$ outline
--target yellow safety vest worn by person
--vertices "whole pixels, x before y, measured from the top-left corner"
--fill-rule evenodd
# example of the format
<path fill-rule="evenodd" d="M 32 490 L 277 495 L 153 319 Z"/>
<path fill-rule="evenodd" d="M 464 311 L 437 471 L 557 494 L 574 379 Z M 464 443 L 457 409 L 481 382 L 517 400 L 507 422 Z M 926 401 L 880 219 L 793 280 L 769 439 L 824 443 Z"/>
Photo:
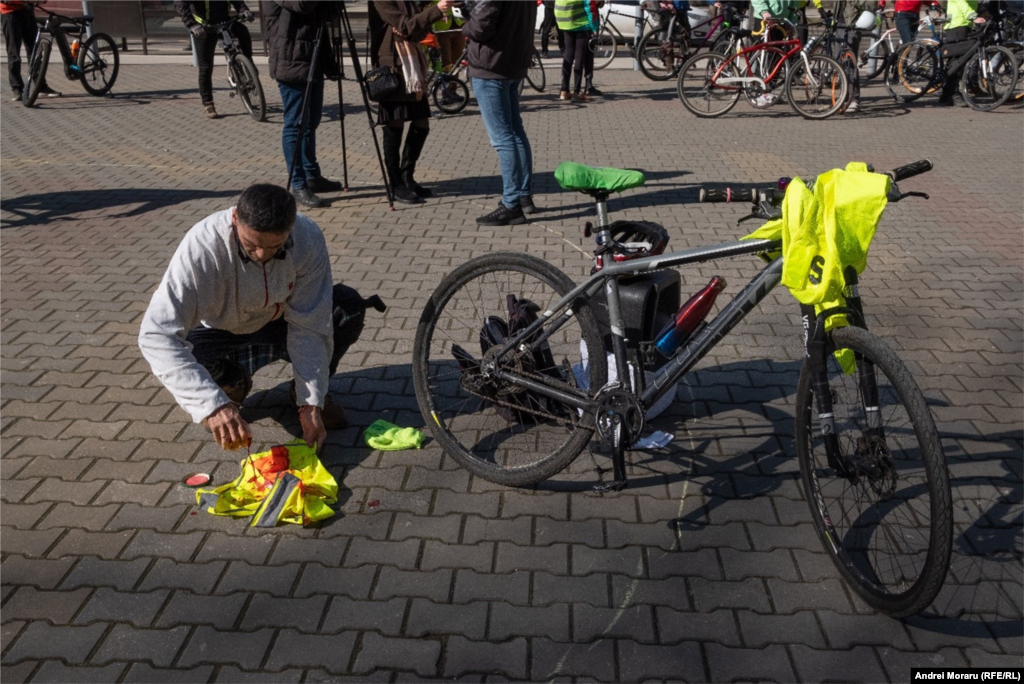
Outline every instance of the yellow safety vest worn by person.
<path fill-rule="evenodd" d="M 845 304 L 843 270 L 850 265 L 859 273 L 864 271 L 869 246 L 885 208 L 892 180 L 886 175 L 869 172 L 865 163 L 851 161 L 844 170 L 836 169 L 817 176 L 812 192 L 800 178 L 794 178 L 788 186 L 782 206 L 782 218 L 770 221 L 743 239 L 761 239 L 782 240 L 782 281 L 799 302 L 815 306 L 818 312 Z M 847 324 L 844 316 L 833 316 L 827 322 L 826 329 Z M 847 370 L 852 370 L 852 357 L 839 359 Z"/>
<path fill-rule="evenodd" d="M 338 484 L 316 456 L 315 450 L 301 440 L 275 447 L 270 450 L 249 456 L 241 462 L 242 472 L 235 481 L 212 489 L 199 489 L 196 495 L 197 503 L 211 514 L 238 517 L 250 517 L 250 525 L 256 527 L 272 527 L 281 522 L 305 525 L 334 516 L 334 511 L 329 505 L 337 502 Z"/>

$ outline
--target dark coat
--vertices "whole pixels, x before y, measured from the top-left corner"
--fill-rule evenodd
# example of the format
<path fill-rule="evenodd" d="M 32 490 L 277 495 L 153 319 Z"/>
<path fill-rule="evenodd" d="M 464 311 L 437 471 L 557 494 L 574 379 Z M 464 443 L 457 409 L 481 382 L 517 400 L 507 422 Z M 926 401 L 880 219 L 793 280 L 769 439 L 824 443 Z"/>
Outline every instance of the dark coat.
<path fill-rule="evenodd" d="M 334 78 L 339 72 L 331 50 L 329 24 L 334 3 L 311 0 L 264 0 L 261 4 L 267 34 L 265 38 L 269 51 L 269 69 L 271 78 L 283 82 L 304 82 L 307 78 L 312 60 L 314 45 L 318 27 L 324 25 L 316 77 Z"/>
<path fill-rule="evenodd" d="M 463 27 L 463 33 L 470 41 L 467 55 L 469 76 L 492 80 L 525 78 L 530 64 L 533 51 L 533 38 L 537 9 L 536 3 L 532 1 L 494 0 L 481 0 L 473 4 L 469 19 Z"/>
<path fill-rule="evenodd" d="M 444 16 L 435 3 L 409 18 L 402 5 L 414 3 L 391 0 L 374 0 L 369 7 L 369 22 L 371 37 L 371 62 L 374 67 L 382 66 L 402 68 L 395 47 L 395 36 L 392 28 L 396 29 L 411 42 L 418 42 L 426 38 L 431 31 L 434 22 L 441 20 Z M 417 98 L 413 95 L 405 94 L 388 99 L 396 101 L 413 101 Z"/>

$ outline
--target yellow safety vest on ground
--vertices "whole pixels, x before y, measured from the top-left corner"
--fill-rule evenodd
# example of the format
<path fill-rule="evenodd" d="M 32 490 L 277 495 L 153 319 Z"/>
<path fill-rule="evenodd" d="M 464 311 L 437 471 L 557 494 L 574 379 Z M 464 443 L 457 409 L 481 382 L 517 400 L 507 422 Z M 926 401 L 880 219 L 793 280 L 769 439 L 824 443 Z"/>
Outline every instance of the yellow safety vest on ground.
<path fill-rule="evenodd" d="M 331 517 L 335 511 L 329 505 L 337 502 L 338 484 L 317 457 L 315 450 L 300 440 L 288 444 L 274 447 L 268 451 L 252 455 L 241 461 L 241 474 L 235 481 L 212 489 L 199 489 L 196 494 L 197 503 L 211 514 L 250 518 L 250 525 L 256 527 L 272 527 L 281 522 L 305 525 Z"/>

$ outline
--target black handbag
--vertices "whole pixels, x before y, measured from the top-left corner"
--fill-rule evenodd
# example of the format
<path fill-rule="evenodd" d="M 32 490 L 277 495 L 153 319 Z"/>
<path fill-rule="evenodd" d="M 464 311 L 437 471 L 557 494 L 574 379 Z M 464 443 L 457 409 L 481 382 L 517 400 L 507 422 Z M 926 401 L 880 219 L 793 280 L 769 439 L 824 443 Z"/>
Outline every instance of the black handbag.
<path fill-rule="evenodd" d="M 404 93 L 405 89 L 401 72 L 394 67 L 385 66 L 374 69 L 366 73 L 365 78 L 369 100 L 376 102 L 392 99 Z"/>

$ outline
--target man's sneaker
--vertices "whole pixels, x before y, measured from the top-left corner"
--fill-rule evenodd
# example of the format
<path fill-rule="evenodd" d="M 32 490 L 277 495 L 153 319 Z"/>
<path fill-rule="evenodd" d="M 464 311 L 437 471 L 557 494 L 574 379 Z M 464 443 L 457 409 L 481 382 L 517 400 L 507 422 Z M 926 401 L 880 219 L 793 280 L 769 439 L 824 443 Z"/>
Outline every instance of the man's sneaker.
<path fill-rule="evenodd" d="M 499 203 L 498 207 L 493 211 L 476 219 L 477 224 L 484 226 L 494 226 L 517 225 L 526 223 L 527 221 L 522 208 L 518 206 L 512 209 L 505 207 L 503 203 Z"/>
<path fill-rule="evenodd" d="M 520 206 L 523 213 L 529 215 L 537 212 L 537 208 L 531 195 L 522 195 L 520 198 Z"/>
<path fill-rule="evenodd" d="M 339 191 L 343 188 L 343 184 L 339 181 L 333 180 L 320 176 L 306 179 L 306 185 L 309 190 L 314 193 L 333 192 Z"/>
<path fill-rule="evenodd" d="M 297 203 L 303 206 L 313 208 L 318 208 L 323 206 L 323 201 L 307 187 L 304 187 L 300 189 L 293 188 L 291 193 Z"/>
<path fill-rule="evenodd" d="M 860 106 L 858 100 L 854 100 L 850 102 L 845 111 L 847 113 L 858 113 L 860 110 Z"/>
<path fill-rule="evenodd" d="M 604 93 L 597 88 L 593 86 L 586 87 L 586 94 L 591 97 L 602 97 Z"/>
<path fill-rule="evenodd" d="M 204 112 L 206 117 L 210 119 L 218 119 L 219 117 L 214 105 L 211 101 L 211 103 L 204 103 Z"/>
<path fill-rule="evenodd" d="M 14 89 L 12 95 L 12 101 L 21 101 L 23 98 L 23 91 L 19 89 Z"/>
<path fill-rule="evenodd" d="M 58 91 L 54 90 L 48 86 L 43 86 L 39 91 L 40 95 L 51 98 L 61 97 L 62 93 Z"/>
<path fill-rule="evenodd" d="M 572 98 L 571 94 L 567 91 L 560 91 L 559 97 L 559 101 L 564 102 L 571 102 Z"/>
<path fill-rule="evenodd" d="M 773 104 L 777 101 L 778 97 L 775 93 L 763 93 L 756 98 L 754 102 L 754 106 L 761 108 L 767 107 Z"/>

